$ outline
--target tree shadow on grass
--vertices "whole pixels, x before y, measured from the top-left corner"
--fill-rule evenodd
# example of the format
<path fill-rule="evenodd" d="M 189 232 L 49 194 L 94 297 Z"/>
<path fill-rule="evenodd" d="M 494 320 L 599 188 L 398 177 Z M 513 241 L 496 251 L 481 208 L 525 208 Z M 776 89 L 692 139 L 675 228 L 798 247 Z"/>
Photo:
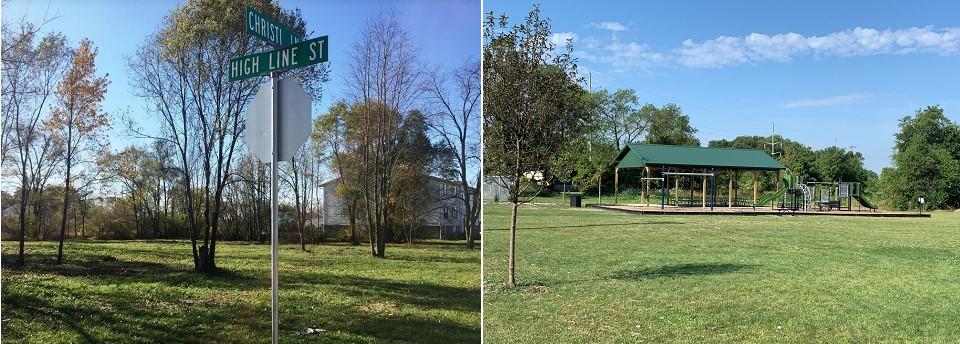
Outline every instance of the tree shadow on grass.
<path fill-rule="evenodd" d="M 760 266 L 758 265 L 723 263 L 687 263 L 628 270 L 620 270 L 604 276 L 587 277 L 582 279 L 540 280 L 520 282 L 514 289 L 501 284 L 493 284 L 486 290 L 495 292 L 500 291 L 512 291 L 526 293 L 541 293 L 548 292 L 556 285 L 567 284 L 593 283 L 614 280 L 623 280 L 632 281 L 662 278 L 679 278 L 725 274 L 751 270 Z"/>
<path fill-rule="evenodd" d="M 686 264 L 667 265 L 656 267 L 633 270 L 623 270 L 615 272 L 609 276 L 610 279 L 627 280 L 654 279 L 655 278 L 675 278 L 696 276 L 715 275 L 730 273 L 754 269 L 758 265 L 722 263 L 690 263 Z"/>
<path fill-rule="evenodd" d="M 133 261 L 120 260 L 110 255 L 85 255 L 74 257 L 65 257 L 63 263 L 57 264 L 55 254 L 29 254 L 25 266 L 16 266 L 15 270 L 59 275 L 69 277 L 94 276 L 133 276 L 145 274 L 163 274 L 178 270 L 168 265 L 155 262 Z M 16 255 L 3 255 L 3 262 L 16 260 Z"/>
<path fill-rule="evenodd" d="M 56 256 L 52 254 L 31 254 L 25 265 L 10 269 L 11 272 L 29 272 L 63 276 L 68 277 L 88 277 L 95 278 L 102 284 L 152 283 L 159 283 L 170 286 L 192 287 L 222 289 L 256 289 L 267 285 L 268 281 L 261 281 L 238 272 L 220 268 L 212 273 L 198 273 L 191 269 L 155 262 L 122 260 L 109 255 L 85 255 L 74 257 L 65 257 L 63 264 L 56 264 Z M 10 259 L 15 259 L 15 255 L 3 256 L 4 262 Z"/>
<path fill-rule="evenodd" d="M 85 343 L 104 343 L 125 342 L 156 343 L 178 341 L 215 342 L 223 337 L 217 335 L 239 310 L 237 306 L 226 306 L 209 303 L 195 304 L 175 301 L 173 296 L 166 294 L 139 294 L 143 291 L 115 289 L 96 291 L 67 289 L 57 293 L 68 297 L 52 299 L 48 297 L 41 297 L 34 291 L 15 288 L 10 290 L 4 287 L 3 308 L 13 314 L 4 316 L 27 321 L 35 326 L 43 326 L 45 331 L 60 329 L 75 334 Z M 16 328 L 4 321 L 3 331 L 11 334 L 10 339 L 23 341 L 30 337 L 32 328 Z M 62 343 L 77 339 L 59 338 Z"/>
<path fill-rule="evenodd" d="M 443 240 L 421 241 L 416 241 L 412 243 L 395 243 L 387 246 L 390 247 L 402 248 L 431 249 L 442 249 L 446 250 L 469 251 L 466 246 L 466 241 L 465 240 Z M 389 248 L 386 253 L 389 257 Z"/>
<path fill-rule="evenodd" d="M 353 297 L 364 299 L 389 300 L 400 305 L 415 305 L 419 307 L 430 309 L 442 309 L 469 312 L 480 312 L 480 290 L 479 285 L 475 288 L 447 286 L 430 283 L 416 283 L 408 281 L 402 281 L 337 275 L 322 273 L 303 272 L 290 277 L 283 276 L 281 290 L 316 288 L 317 285 L 326 285 L 340 293 Z"/>
<path fill-rule="evenodd" d="M 444 263 L 467 264 L 477 264 L 477 268 L 479 271 L 479 257 L 448 256 L 432 255 L 412 255 L 393 253 L 386 256 L 386 260 L 396 260 L 414 262 L 435 262 Z"/>
<path fill-rule="evenodd" d="M 294 342 L 302 341 L 341 342 L 356 342 L 357 338 L 343 338 L 337 332 L 361 337 L 374 342 L 423 343 L 480 343 L 480 324 L 478 316 L 475 324 L 462 323 L 447 318 L 425 316 L 406 310 L 403 305 L 377 307 L 364 306 L 344 306 L 333 309 L 314 310 L 306 309 L 291 309 L 281 316 L 281 335 L 289 337 L 294 331 L 299 332 L 308 327 L 325 329 L 327 332 L 316 335 L 295 335 Z M 380 303 L 372 302 L 368 305 L 391 304 L 388 302 Z"/>
<path fill-rule="evenodd" d="M 564 225 L 552 226 L 530 227 L 518 226 L 518 230 L 532 230 L 553 229 L 557 229 L 597 227 L 627 226 L 636 225 L 681 225 L 686 224 L 686 222 L 672 221 L 643 221 L 645 222 L 621 223 L 586 224 L 582 225 Z M 484 228 L 484 231 L 502 231 L 509 230 L 509 228 Z"/>

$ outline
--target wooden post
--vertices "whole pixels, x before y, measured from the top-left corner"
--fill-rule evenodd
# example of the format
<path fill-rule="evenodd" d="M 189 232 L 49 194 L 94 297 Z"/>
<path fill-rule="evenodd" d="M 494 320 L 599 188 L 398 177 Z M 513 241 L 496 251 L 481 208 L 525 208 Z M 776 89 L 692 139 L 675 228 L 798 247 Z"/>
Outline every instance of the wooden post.
<path fill-rule="evenodd" d="M 704 207 L 708 206 L 706 205 L 707 195 L 707 176 L 705 175 L 703 176 L 702 177 L 702 206 Z M 706 168 L 705 170 L 704 168 L 703 173 L 707 173 L 707 172 Z"/>
<path fill-rule="evenodd" d="M 673 180 L 675 180 L 674 194 L 675 202 L 675 206 L 679 206 L 679 177 L 677 177 Z"/>
<path fill-rule="evenodd" d="M 728 181 L 728 207 L 733 207 L 733 169 L 728 172 L 730 173 L 730 177 Z"/>
<path fill-rule="evenodd" d="M 650 179 L 646 179 L 645 182 L 644 198 L 645 198 L 647 206 L 649 206 L 650 188 Z M 646 174 L 646 178 L 651 178 L 651 170 L 648 166 L 644 168 Z"/>
<path fill-rule="evenodd" d="M 753 206 L 756 207 L 757 201 L 759 182 L 758 177 L 758 173 L 757 171 L 753 171 Z"/>
<path fill-rule="evenodd" d="M 619 195 L 618 191 L 619 173 L 619 168 L 615 168 L 615 200 L 614 204 L 618 204 L 618 195 Z"/>
<path fill-rule="evenodd" d="M 776 175 L 776 189 L 778 193 L 781 188 L 782 180 L 782 170 L 778 169 Z M 772 201 L 771 204 L 771 208 L 775 208 L 776 201 Z"/>

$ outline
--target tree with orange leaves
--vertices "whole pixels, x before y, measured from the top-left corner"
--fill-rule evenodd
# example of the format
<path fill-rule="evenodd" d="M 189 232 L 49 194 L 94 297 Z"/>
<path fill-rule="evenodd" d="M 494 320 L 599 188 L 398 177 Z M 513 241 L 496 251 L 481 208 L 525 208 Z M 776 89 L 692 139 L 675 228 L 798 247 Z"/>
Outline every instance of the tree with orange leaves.
<path fill-rule="evenodd" d="M 97 77 L 95 62 L 98 51 L 88 39 L 80 41 L 80 46 L 73 54 L 71 67 L 56 91 L 58 101 L 47 124 L 63 144 L 65 170 L 63 208 L 57 263 L 63 263 L 63 247 L 68 215 L 71 186 L 72 168 L 78 164 L 78 155 L 97 142 L 97 138 L 110 124 L 110 118 L 102 109 L 102 104 L 109 82 L 105 76 Z"/>

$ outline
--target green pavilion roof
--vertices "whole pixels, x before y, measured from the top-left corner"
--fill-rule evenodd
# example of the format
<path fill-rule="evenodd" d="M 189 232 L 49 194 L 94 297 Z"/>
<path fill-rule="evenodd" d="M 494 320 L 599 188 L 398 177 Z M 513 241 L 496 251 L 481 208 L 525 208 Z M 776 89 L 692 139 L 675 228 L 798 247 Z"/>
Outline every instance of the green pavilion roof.
<path fill-rule="evenodd" d="M 786 169 L 782 164 L 763 151 L 752 149 L 711 148 L 694 146 L 685 146 L 646 144 L 629 144 L 621 150 L 613 164 L 618 168 L 669 167 L 707 168 L 726 169 L 761 170 L 775 170 Z"/>

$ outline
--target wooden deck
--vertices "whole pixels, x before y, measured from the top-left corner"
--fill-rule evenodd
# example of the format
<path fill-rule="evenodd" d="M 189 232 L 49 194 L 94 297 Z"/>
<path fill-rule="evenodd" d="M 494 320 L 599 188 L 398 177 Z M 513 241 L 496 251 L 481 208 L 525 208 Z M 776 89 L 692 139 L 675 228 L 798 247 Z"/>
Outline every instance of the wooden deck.
<path fill-rule="evenodd" d="M 687 207 L 665 206 L 662 210 L 659 205 L 655 206 L 651 204 L 650 206 L 636 204 L 632 205 L 623 204 L 611 205 L 590 205 L 600 209 L 619 211 L 630 213 L 658 215 L 739 215 L 743 216 L 766 215 L 799 215 L 822 216 L 850 216 L 873 217 L 931 217 L 928 213 L 921 214 L 917 213 L 898 212 L 845 210 L 817 211 L 804 211 L 780 210 L 769 207 L 716 207 L 712 210 L 708 207 Z"/>

